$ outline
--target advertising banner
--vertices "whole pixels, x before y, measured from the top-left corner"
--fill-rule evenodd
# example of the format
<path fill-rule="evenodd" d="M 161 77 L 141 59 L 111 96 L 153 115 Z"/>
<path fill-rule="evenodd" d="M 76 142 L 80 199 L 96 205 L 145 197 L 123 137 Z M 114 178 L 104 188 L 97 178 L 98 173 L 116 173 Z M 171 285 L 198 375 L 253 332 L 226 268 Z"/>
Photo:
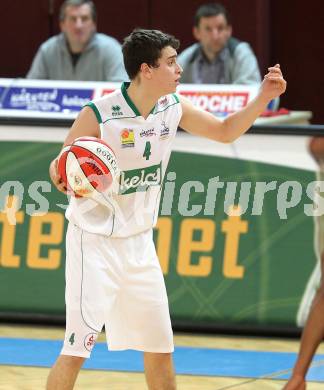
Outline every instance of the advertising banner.
<path fill-rule="evenodd" d="M 0 79 L 0 97 L 1 95 L 1 88 L 7 87 L 7 92 L 0 101 L 1 107 L 6 110 L 19 110 L 43 112 L 53 112 L 65 114 L 79 112 L 86 103 L 91 100 L 110 93 L 119 88 L 121 83 L 117 83 L 64 81 L 32 80 Z M 183 84 L 178 87 L 177 92 L 189 98 L 194 104 L 204 109 L 220 116 L 239 110 L 257 95 L 258 85 L 247 86 L 243 85 L 205 85 Z"/>
<path fill-rule="evenodd" d="M 2 109 L 7 109 L 48 112 L 79 112 L 82 107 L 93 97 L 93 89 L 75 89 L 53 88 L 15 87 L 11 87 L 5 97 L 2 104 Z"/>
<path fill-rule="evenodd" d="M 185 323 L 233 326 L 241 325 L 270 327 L 275 326 L 296 327 L 298 313 L 306 309 L 303 305 L 303 296 L 317 262 L 314 247 L 314 223 L 320 219 L 324 211 L 320 201 L 314 215 L 316 166 L 307 149 L 308 137 L 286 137 L 290 149 L 299 152 L 279 162 L 277 154 L 266 155 L 261 149 L 266 138 L 269 152 L 279 143 L 286 142 L 279 136 L 251 136 L 243 136 L 238 153 L 234 148 L 224 150 L 206 141 L 206 147 L 194 152 L 187 145 L 193 145 L 193 138 L 178 138 L 165 179 L 161 200 L 160 215 L 154 234 L 157 251 L 166 282 L 171 312 L 173 320 Z M 64 240 L 66 228 L 64 213 L 68 198 L 55 190 L 48 177 L 48 164 L 57 154 L 61 145 L 54 143 L 3 141 L 0 145 L 1 182 L 0 187 L 0 287 L 0 312 L 40 314 L 64 314 Z"/>

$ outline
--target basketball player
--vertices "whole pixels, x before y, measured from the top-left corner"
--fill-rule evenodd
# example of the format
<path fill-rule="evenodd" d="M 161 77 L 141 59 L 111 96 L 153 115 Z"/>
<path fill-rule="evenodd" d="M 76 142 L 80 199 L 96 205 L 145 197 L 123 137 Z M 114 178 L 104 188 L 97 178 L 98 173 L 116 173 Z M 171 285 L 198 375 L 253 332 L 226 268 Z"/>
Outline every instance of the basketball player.
<path fill-rule="evenodd" d="M 166 291 L 162 273 L 153 244 L 152 230 L 157 218 L 161 186 L 178 126 L 195 135 L 226 143 L 233 141 L 249 129 L 255 120 L 266 108 L 269 102 L 283 93 L 287 87 L 279 65 L 270 68 L 261 86 L 258 96 L 245 108 L 222 121 L 194 106 L 185 98 L 175 93 L 183 71 L 177 62 L 178 39 L 156 30 L 146 30 L 136 29 L 126 38 L 123 45 L 123 53 L 126 70 L 131 81 L 112 93 L 89 103 L 80 113 L 66 138 L 65 145 L 82 136 L 92 136 L 104 139 L 115 152 L 121 173 L 117 191 L 107 201 L 110 206 L 84 198 L 72 198 L 66 213 L 69 223 L 66 241 L 67 250 L 66 267 L 66 334 L 62 351 L 49 375 L 47 389 L 72 390 L 81 366 L 89 356 L 98 334 L 105 325 L 109 350 L 135 349 L 144 352 L 144 367 L 149 390 L 176 390 L 172 356 L 174 346 Z M 50 176 L 59 190 L 66 190 L 58 174 L 57 159 L 50 164 Z"/>
<path fill-rule="evenodd" d="M 315 240 L 314 240 L 316 256 L 318 260 L 308 282 L 299 307 L 297 318 L 297 326 L 304 326 L 298 357 L 293 370 L 292 376 L 284 388 L 284 390 L 306 390 L 306 385 L 305 378 L 311 362 L 320 343 L 322 342 L 324 333 L 324 279 L 322 275 L 324 274 L 324 219 L 322 215 L 315 217 Z M 310 152 L 318 164 L 319 168 L 316 179 L 322 182 L 324 179 L 324 137 L 313 137 L 310 142 L 309 147 Z M 323 197 L 323 191 L 317 195 Z"/>

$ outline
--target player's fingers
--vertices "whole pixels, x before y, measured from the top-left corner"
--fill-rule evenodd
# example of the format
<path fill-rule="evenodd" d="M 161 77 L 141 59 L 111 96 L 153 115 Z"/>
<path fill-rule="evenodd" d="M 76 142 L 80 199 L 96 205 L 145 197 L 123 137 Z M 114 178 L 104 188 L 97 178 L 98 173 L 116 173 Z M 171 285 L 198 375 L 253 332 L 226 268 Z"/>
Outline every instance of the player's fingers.
<path fill-rule="evenodd" d="M 280 86 L 280 88 L 285 88 L 287 83 L 286 82 L 283 77 L 279 75 L 269 74 L 264 77 L 264 81 L 269 82 L 274 85 Z"/>
<path fill-rule="evenodd" d="M 54 168 L 55 176 L 59 176 L 58 165 L 58 160 L 57 157 L 54 161 Z"/>
<path fill-rule="evenodd" d="M 64 183 L 61 182 L 60 184 L 56 185 L 56 188 L 61 192 L 65 193 L 65 194 L 67 193 L 67 189 Z"/>
<path fill-rule="evenodd" d="M 59 184 L 62 180 L 58 171 L 58 160 L 56 159 L 51 163 L 49 171 L 51 179 L 55 185 Z"/>
<path fill-rule="evenodd" d="M 281 69 L 279 64 L 276 64 L 276 65 L 268 67 L 268 70 L 271 71 L 280 72 L 281 74 Z"/>
<path fill-rule="evenodd" d="M 286 84 L 285 80 L 281 79 L 274 78 L 272 79 L 268 79 L 272 85 L 276 87 L 281 89 L 285 89 L 286 88 Z"/>
<path fill-rule="evenodd" d="M 56 170 L 54 175 L 53 179 L 57 184 L 58 182 L 58 184 L 63 182 L 62 178 L 59 172 L 57 171 L 59 170 Z"/>
<path fill-rule="evenodd" d="M 263 77 L 266 79 L 271 80 L 284 80 L 282 75 L 273 73 L 269 73 Z"/>
<path fill-rule="evenodd" d="M 281 75 L 282 77 L 282 72 L 281 72 L 280 68 L 269 68 L 269 70 L 268 74 L 272 74 Z"/>
<path fill-rule="evenodd" d="M 54 184 L 57 186 L 61 185 L 63 183 L 62 179 L 59 175 L 55 175 L 52 179 Z"/>
<path fill-rule="evenodd" d="M 280 69 L 280 64 L 277 63 L 276 65 L 269 67 L 267 68 L 269 69 L 273 69 L 271 68 L 276 69 Z"/>
<path fill-rule="evenodd" d="M 282 78 L 268 78 L 267 80 L 274 84 L 279 85 L 286 85 L 285 79 L 284 81 Z"/>

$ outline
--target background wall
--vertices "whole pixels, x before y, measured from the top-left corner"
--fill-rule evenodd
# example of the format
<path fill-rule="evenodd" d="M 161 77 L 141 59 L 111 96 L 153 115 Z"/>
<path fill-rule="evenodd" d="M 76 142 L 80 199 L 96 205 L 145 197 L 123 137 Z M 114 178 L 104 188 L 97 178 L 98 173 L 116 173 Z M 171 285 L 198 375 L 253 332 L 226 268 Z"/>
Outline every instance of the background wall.
<path fill-rule="evenodd" d="M 258 58 L 261 72 L 264 73 L 268 64 L 280 63 L 288 81 L 288 89 L 280 104 L 290 109 L 311 110 L 315 113 L 313 123 L 324 123 L 324 112 L 321 105 L 324 100 L 324 81 L 322 67 L 324 56 L 324 41 L 321 37 L 321 30 L 324 23 L 323 1 L 319 0 L 312 0 L 310 9 L 306 9 L 305 2 L 301 0 L 246 0 L 242 1 L 223 0 L 231 15 L 234 29 L 234 34 L 237 38 L 250 42 Z M 57 22 L 58 10 L 62 0 L 33 0 L 33 2 L 22 2 L 18 0 L 1 0 L 3 20 L 0 25 L 1 40 L 0 45 L 1 58 L 0 69 L 0 77 L 23 77 L 28 70 L 33 57 L 40 43 L 59 31 Z M 159 28 L 180 37 L 182 50 L 194 41 L 191 32 L 193 15 L 198 6 L 208 1 L 194 0 L 163 0 L 120 0 L 116 2 L 104 0 L 95 0 L 99 13 L 98 30 L 114 36 L 121 41 L 134 27 Z"/>

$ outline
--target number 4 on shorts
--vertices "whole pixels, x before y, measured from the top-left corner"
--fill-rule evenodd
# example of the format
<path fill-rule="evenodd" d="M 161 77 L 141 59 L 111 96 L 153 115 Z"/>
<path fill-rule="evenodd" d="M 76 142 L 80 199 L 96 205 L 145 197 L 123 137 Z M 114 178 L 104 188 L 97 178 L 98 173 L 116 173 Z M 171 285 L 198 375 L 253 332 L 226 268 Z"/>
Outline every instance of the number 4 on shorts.
<path fill-rule="evenodd" d="M 74 344 L 75 340 L 75 333 L 72 333 L 69 339 L 69 342 L 72 346 Z"/>
<path fill-rule="evenodd" d="M 145 151 L 144 149 L 143 157 L 144 157 L 147 159 L 145 160 L 149 160 L 151 153 L 151 145 L 150 141 L 147 141 L 145 145 Z"/>

